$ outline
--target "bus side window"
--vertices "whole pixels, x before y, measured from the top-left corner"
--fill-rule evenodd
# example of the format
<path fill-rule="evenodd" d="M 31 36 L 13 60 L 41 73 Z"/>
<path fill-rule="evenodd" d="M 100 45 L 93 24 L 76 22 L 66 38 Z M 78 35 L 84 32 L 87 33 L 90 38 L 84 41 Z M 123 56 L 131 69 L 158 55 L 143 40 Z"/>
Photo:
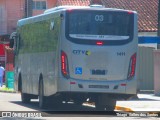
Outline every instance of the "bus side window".
<path fill-rule="evenodd" d="M 14 43 L 15 41 L 14 49 L 16 54 L 18 54 L 20 46 L 20 35 L 17 35 L 15 38 Z"/>

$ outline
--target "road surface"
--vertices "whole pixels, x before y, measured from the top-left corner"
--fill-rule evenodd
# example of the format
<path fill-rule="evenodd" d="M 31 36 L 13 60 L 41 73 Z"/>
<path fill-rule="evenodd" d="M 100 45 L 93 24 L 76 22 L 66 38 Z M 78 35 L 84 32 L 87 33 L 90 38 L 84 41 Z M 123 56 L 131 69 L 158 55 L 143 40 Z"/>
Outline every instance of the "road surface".
<path fill-rule="evenodd" d="M 156 117 L 136 116 L 136 114 L 131 114 L 134 116 L 132 117 L 128 117 L 128 112 L 127 114 L 124 112 L 109 113 L 103 112 L 96 112 L 94 107 L 86 106 L 80 106 L 76 105 L 73 103 L 63 103 L 61 106 L 61 107 L 54 108 L 50 107 L 46 110 L 42 109 L 39 109 L 38 104 L 38 100 L 35 100 L 33 101 L 29 104 L 25 104 L 21 102 L 20 94 L 18 93 L 6 93 L 0 92 L 0 107 L 1 115 L 3 111 L 3 114 L 6 115 L 6 112 L 11 112 L 12 116 L 12 117 L 21 116 L 17 118 L 12 118 L 6 117 L 0 118 L 0 119 L 5 120 L 33 120 L 31 119 L 40 120 L 84 120 L 82 119 L 91 120 L 106 120 L 107 117 L 107 120 L 133 120 L 137 119 L 146 120 L 160 120 L 160 118 Z M 35 114 L 36 118 L 32 118 Z M 122 101 L 120 102 L 123 104 L 124 104 Z"/>

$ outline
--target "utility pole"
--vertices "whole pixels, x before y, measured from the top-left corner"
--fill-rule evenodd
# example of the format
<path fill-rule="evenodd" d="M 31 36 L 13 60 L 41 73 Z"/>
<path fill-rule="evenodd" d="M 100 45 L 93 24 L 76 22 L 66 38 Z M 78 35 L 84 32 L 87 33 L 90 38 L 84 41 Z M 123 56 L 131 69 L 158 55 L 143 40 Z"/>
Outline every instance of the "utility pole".
<path fill-rule="evenodd" d="M 157 35 L 158 36 L 160 36 L 160 0 L 158 2 L 158 27 L 157 30 L 158 28 Z"/>

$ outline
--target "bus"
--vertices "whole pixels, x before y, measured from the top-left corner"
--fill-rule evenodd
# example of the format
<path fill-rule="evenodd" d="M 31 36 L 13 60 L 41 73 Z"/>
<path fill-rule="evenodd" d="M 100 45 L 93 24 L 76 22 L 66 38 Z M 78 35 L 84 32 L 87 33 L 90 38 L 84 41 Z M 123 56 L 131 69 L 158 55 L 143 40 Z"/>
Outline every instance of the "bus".
<path fill-rule="evenodd" d="M 134 11 L 112 8 L 107 8 L 96 6 L 79 6 L 60 6 L 46 10 L 43 14 L 19 20 L 17 26 L 16 35 L 11 40 L 15 44 L 9 46 L 13 46 L 15 55 L 15 90 L 20 91 L 21 93 L 22 102 L 27 103 L 31 101 L 31 99 L 39 99 L 39 107 L 44 108 L 52 103 L 53 106 L 64 101 L 74 101 L 75 104 L 81 105 L 87 100 L 95 103 L 95 109 L 99 111 L 107 110 L 112 111 L 114 110 L 117 100 L 122 99 L 127 99 L 137 94 L 137 66 L 136 68 L 138 42 L 137 13 L 138 12 Z"/>

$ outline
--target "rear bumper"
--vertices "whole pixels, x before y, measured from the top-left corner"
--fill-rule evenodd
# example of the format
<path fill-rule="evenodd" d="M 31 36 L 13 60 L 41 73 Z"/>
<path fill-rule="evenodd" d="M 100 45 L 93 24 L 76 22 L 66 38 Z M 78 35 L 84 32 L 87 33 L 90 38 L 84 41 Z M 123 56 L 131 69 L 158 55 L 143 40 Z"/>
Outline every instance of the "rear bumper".
<path fill-rule="evenodd" d="M 98 80 L 86 80 L 70 79 L 61 79 L 60 82 L 61 80 L 58 91 L 61 92 L 74 92 L 91 93 L 100 93 L 98 94 L 102 93 L 115 94 L 136 94 L 137 92 L 137 83 L 135 79 L 129 80 L 106 81 Z"/>
<path fill-rule="evenodd" d="M 74 99 L 86 99 L 84 100 L 88 99 L 88 98 L 93 100 L 93 101 L 97 100 L 95 99 L 98 98 L 98 96 L 106 96 L 113 99 L 118 100 L 126 100 L 137 96 L 137 94 L 127 94 L 113 93 L 104 93 L 90 92 L 76 92 L 70 91 L 72 92 L 59 92 L 55 95 L 58 96 L 62 96 L 60 97 L 67 100 Z"/>

